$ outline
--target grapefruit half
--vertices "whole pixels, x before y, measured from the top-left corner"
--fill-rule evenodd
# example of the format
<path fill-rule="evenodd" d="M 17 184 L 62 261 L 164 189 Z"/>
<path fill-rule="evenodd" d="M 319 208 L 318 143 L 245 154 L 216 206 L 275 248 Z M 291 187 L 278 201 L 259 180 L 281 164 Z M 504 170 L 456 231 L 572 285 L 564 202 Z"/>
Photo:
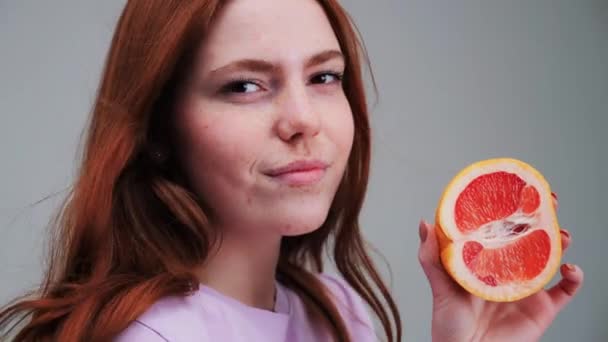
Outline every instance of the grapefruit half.
<path fill-rule="evenodd" d="M 483 299 L 500 302 L 513 301 L 526 297 L 540 290 L 552 279 L 560 264 L 562 253 L 560 230 L 549 184 L 540 172 L 527 163 L 512 158 L 498 158 L 476 162 L 460 171 L 446 187 L 440 199 L 436 214 L 436 226 L 441 262 L 451 277 L 467 291 Z"/>

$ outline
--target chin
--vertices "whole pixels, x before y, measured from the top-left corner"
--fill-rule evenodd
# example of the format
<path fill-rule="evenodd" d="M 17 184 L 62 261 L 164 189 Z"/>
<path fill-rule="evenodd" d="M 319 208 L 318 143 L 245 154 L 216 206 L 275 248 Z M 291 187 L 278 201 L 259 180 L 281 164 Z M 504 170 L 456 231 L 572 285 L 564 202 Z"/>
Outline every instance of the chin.
<path fill-rule="evenodd" d="M 329 209 L 329 206 L 321 208 L 295 208 L 291 211 L 284 211 L 282 216 L 275 225 L 277 226 L 280 234 L 284 236 L 296 236 L 310 233 L 318 229 L 326 220 Z"/>

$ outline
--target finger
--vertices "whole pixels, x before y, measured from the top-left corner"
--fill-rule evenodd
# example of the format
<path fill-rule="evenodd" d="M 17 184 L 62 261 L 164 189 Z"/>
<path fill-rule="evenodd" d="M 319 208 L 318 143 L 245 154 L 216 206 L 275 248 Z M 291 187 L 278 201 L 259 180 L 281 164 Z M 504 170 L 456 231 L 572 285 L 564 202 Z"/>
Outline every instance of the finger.
<path fill-rule="evenodd" d="M 554 303 L 558 311 L 564 307 L 574 296 L 582 286 L 584 277 L 583 271 L 575 265 L 569 264 L 565 264 L 560 267 L 560 271 L 562 278 L 559 282 L 547 291 L 547 292 Z"/>
<path fill-rule="evenodd" d="M 419 226 L 419 230 L 421 242 L 418 255 L 419 261 L 426 276 L 430 284 L 434 298 L 453 294 L 456 289 L 456 285 L 444 268 L 440 260 L 439 249 L 435 228 L 422 220 Z"/>
<path fill-rule="evenodd" d="M 571 237 L 568 231 L 564 229 L 560 229 L 561 240 L 562 246 L 562 250 L 565 251 L 569 246 L 571 242 Z"/>
<path fill-rule="evenodd" d="M 551 192 L 553 207 L 554 205 L 555 210 L 557 210 L 559 206 L 558 199 L 557 195 L 555 194 L 557 193 Z"/>

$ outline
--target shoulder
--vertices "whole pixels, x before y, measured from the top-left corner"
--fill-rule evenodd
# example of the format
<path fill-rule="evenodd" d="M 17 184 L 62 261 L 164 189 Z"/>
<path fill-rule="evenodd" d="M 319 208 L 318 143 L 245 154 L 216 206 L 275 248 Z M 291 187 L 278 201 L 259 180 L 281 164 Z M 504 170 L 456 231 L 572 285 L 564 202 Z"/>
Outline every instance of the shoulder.
<path fill-rule="evenodd" d="M 319 278 L 329 291 L 346 324 L 350 326 L 350 330 L 358 336 L 364 336 L 375 337 L 374 328 L 373 323 L 366 304 L 359 294 L 349 285 L 347 281 L 340 276 L 336 275 L 331 275 L 327 273 L 320 273 Z"/>
<path fill-rule="evenodd" d="M 203 328 L 205 319 L 208 314 L 201 305 L 197 305 L 197 293 L 187 296 L 174 296 L 163 298 L 155 303 L 139 317 L 128 326 L 114 341 L 119 342 L 144 341 L 156 342 L 157 341 L 169 341 L 173 342 L 198 340 L 199 341 L 208 341 L 207 331 Z"/>
<path fill-rule="evenodd" d="M 130 324 L 128 328 L 125 330 L 118 336 L 113 340 L 116 342 L 147 341 L 152 342 L 170 341 L 160 333 L 153 328 L 138 320 L 136 320 Z"/>

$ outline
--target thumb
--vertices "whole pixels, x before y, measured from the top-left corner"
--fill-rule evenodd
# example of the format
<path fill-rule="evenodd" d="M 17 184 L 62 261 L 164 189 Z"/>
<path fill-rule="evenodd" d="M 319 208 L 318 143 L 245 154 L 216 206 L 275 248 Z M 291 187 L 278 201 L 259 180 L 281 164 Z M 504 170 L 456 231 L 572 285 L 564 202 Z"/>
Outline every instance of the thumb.
<path fill-rule="evenodd" d="M 434 298 L 452 295 L 456 290 L 456 284 L 445 270 L 440 260 L 439 249 L 435 227 L 430 225 L 422 219 L 419 226 L 420 241 L 421 239 L 418 256 L 421 266 L 430 284 L 433 295 Z"/>

